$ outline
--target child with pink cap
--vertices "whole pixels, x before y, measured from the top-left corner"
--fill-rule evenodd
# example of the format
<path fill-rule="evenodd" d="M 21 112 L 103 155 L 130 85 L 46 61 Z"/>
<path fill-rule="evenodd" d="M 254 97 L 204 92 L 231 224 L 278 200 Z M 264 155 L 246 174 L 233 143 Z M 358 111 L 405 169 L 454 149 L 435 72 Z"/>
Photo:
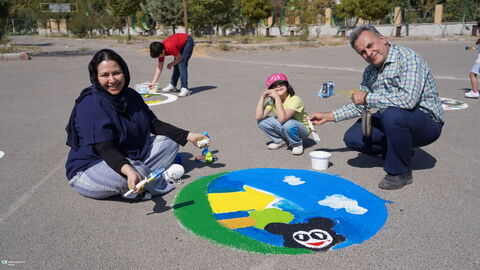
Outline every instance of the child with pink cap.
<path fill-rule="evenodd" d="M 302 99 L 296 95 L 285 74 L 281 73 L 274 73 L 267 78 L 266 83 L 267 90 L 263 91 L 260 97 L 256 108 L 255 117 L 260 128 L 272 141 L 267 147 L 272 151 L 287 145 L 292 148 L 292 154 L 297 155 L 303 154 L 303 140 L 307 138 L 311 130 L 307 121 L 307 113 Z M 274 116 L 268 116 L 271 112 Z"/>

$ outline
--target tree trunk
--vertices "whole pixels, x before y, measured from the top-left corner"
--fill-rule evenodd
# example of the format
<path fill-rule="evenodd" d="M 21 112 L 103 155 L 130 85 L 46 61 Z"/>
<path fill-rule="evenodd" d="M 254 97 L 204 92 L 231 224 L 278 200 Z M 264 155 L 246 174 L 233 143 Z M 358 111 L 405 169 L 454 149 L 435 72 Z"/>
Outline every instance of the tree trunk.
<path fill-rule="evenodd" d="M 188 34 L 188 5 L 187 0 L 183 0 L 183 4 L 184 20 L 184 25 L 185 33 Z"/>
<path fill-rule="evenodd" d="M 131 40 L 130 31 L 129 32 L 130 28 L 130 19 L 127 15 L 126 26 L 127 24 L 127 40 L 129 41 Z"/>

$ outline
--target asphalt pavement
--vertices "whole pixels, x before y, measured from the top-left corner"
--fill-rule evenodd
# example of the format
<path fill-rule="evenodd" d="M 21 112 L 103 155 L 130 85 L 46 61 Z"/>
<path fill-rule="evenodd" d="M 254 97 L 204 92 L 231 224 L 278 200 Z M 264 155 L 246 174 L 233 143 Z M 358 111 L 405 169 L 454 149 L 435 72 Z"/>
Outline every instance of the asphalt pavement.
<path fill-rule="evenodd" d="M 172 207 L 176 194 L 182 189 L 182 185 L 168 194 L 150 201 L 131 203 L 118 200 L 92 200 L 81 196 L 67 185 L 64 166 L 67 152 L 65 127 L 76 97 L 89 83 L 87 66 L 94 51 L 106 47 L 116 50 L 128 63 L 131 74 L 131 85 L 149 81 L 153 75 L 155 62 L 146 51 L 148 44 L 139 42 L 129 45 L 107 40 L 51 39 L 16 37 L 14 43 L 40 47 L 46 53 L 34 55 L 27 61 L 0 61 L 0 149 L 4 154 L 0 159 L 0 260 L 21 262 L 11 266 L 0 264 L 1 269 L 139 269 L 413 269 L 480 269 L 480 210 L 479 152 L 480 99 L 466 99 L 462 96 L 470 87 L 468 74 L 476 57 L 475 52 L 463 49 L 474 44 L 474 39 L 452 40 L 394 40 L 398 44 L 413 48 L 429 61 L 441 96 L 467 102 L 468 109 L 445 111 L 446 122 L 439 140 L 428 146 L 415 149 L 413 170 L 414 182 L 400 190 L 390 191 L 378 189 L 377 184 L 384 175 L 381 161 L 346 149 L 342 139 L 344 133 L 354 120 L 317 127 L 322 142 L 315 145 L 312 140 L 307 141 L 304 155 L 294 156 L 285 148 L 273 151 L 266 149 L 267 140 L 255 124 L 254 111 L 266 77 L 275 71 L 287 74 L 297 94 L 304 100 L 308 112 L 329 111 L 349 102 L 349 92 L 358 87 L 366 63 L 347 45 L 320 47 L 296 47 L 280 46 L 275 49 L 259 49 L 220 51 L 197 54 L 189 61 L 189 83 L 194 95 L 150 108 L 162 120 L 194 132 L 208 131 L 213 140 L 210 149 L 218 151 L 219 160 L 212 164 L 198 163 L 192 158 L 201 152 L 191 144 L 181 148 L 186 170 L 183 186 L 203 176 L 248 168 L 272 168 L 311 169 L 308 153 L 314 149 L 332 152 L 331 165 L 326 172 L 350 180 L 391 203 L 387 205 L 389 214 L 386 224 L 375 236 L 363 243 L 338 250 L 308 255 L 266 255 L 236 250 L 208 241 L 189 232 L 176 221 Z M 316 98 L 320 85 L 329 80 L 335 81 L 336 95 L 327 99 Z M 163 85 L 168 84 L 171 72 L 166 70 L 159 81 Z M 57 53 L 62 51 L 71 51 L 79 53 Z"/>

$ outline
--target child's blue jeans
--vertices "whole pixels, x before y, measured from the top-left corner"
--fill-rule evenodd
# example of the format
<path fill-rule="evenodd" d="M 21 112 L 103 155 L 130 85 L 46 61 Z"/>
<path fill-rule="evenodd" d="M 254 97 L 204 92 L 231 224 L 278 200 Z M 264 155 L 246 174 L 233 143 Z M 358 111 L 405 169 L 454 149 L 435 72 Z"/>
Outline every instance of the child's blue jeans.
<path fill-rule="evenodd" d="M 187 88 L 188 90 L 188 64 L 189 60 L 192 55 L 194 46 L 194 42 L 192 37 L 190 36 L 189 36 L 185 45 L 181 52 L 183 59 L 182 61 L 173 67 L 173 72 L 171 78 L 171 84 L 176 87 L 179 77 L 180 79 L 182 88 Z"/>
<path fill-rule="evenodd" d="M 298 146 L 303 144 L 303 140 L 307 138 L 309 134 L 309 131 L 303 123 L 293 119 L 289 119 L 289 120 L 282 124 L 274 117 L 271 116 L 258 121 L 257 123 L 260 128 L 266 135 L 269 138 L 275 143 L 279 143 L 284 139 L 288 144 L 288 146 L 293 147 Z"/>

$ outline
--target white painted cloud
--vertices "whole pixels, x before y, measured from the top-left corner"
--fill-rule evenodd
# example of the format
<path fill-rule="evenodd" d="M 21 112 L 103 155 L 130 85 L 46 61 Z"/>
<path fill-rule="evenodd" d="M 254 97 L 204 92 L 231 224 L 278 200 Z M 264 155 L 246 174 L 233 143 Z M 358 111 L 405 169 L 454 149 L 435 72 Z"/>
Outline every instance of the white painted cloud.
<path fill-rule="evenodd" d="M 367 212 L 369 210 L 360 206 L 359 206 L 357 201 L 352 199 L 348 198 L 341 194 L 335 194 L 330 196 L 326 196 L 323 200 L 319 201 L 318 204 L 336 209 L 340 209 L 345 208 L 345 210 L 349 213 L 357 215 L 361 215 Z"/>
<path fill-rule="evenodd" d="M 306 181 L 301 181 L 301 178 L 300 178 L 293 176 L 285 176 L 283 180 L 283 182 L 285 182 L 289 184 L 290 185 L 294 185 L 294 186 L 298 185 L 306 183 L 304 182 Z"/>

